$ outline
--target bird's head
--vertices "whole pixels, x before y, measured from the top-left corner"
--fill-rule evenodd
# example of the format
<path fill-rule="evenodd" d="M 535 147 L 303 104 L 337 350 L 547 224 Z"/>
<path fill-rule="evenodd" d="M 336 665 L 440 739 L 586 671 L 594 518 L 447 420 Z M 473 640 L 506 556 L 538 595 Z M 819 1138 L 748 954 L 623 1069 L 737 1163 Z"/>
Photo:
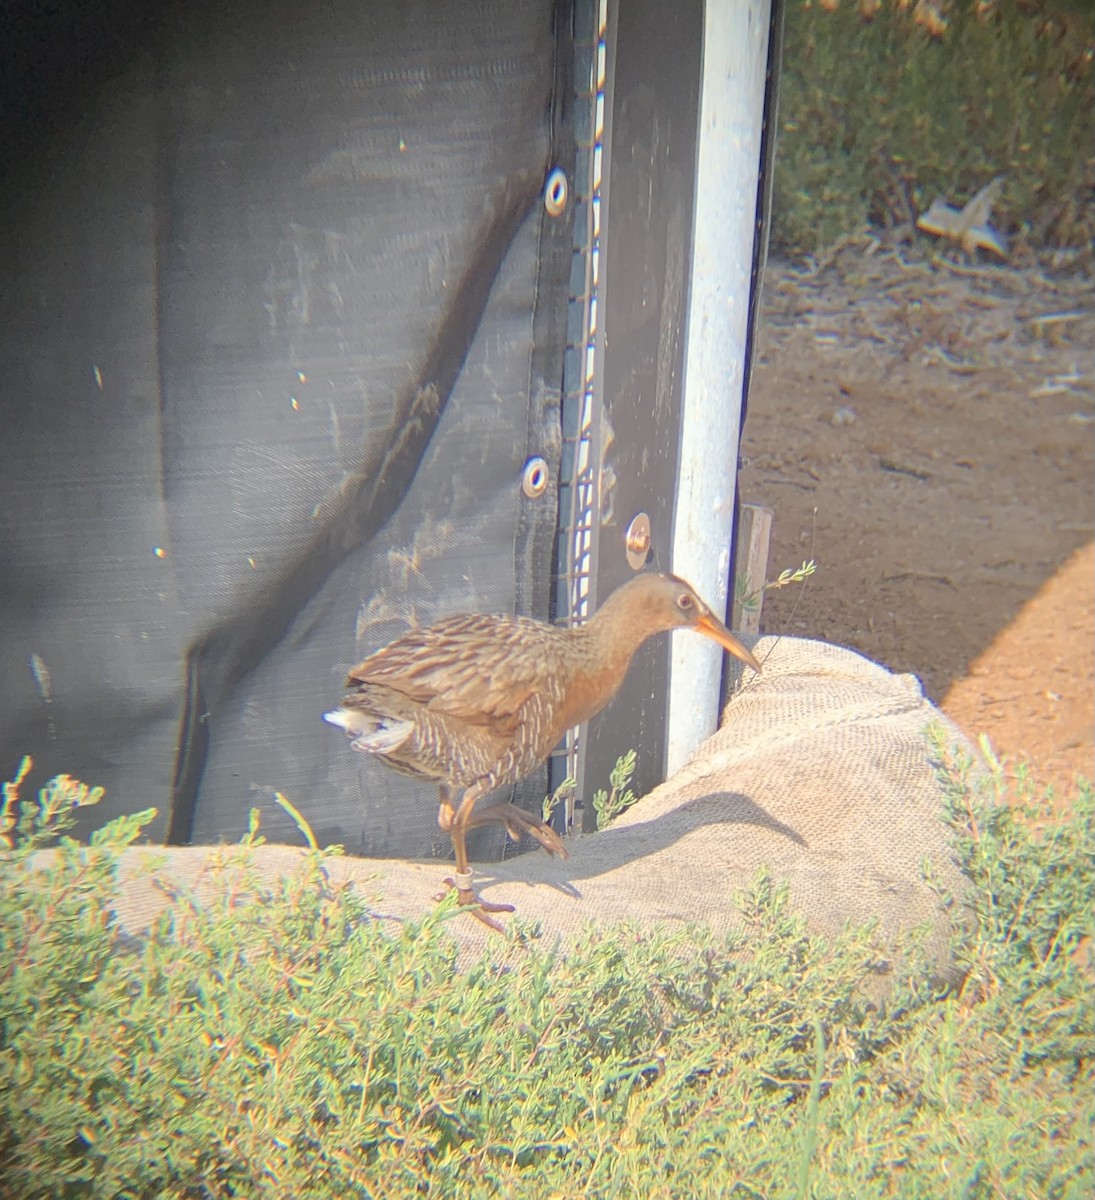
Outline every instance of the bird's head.
<path fill-rule="evenodd" d="M 599 612 L 619 614 L 614 618 L 624 624 L 633 622 L 649 636 L 655 633 L 683 628 L 692 629 L 714 640 L 726 650 L 759 673 L 761 669 L 759 662 L 702 600 L 691 585 L 673 574 L 651 572 L 638 575 L 613 592 Z"/>

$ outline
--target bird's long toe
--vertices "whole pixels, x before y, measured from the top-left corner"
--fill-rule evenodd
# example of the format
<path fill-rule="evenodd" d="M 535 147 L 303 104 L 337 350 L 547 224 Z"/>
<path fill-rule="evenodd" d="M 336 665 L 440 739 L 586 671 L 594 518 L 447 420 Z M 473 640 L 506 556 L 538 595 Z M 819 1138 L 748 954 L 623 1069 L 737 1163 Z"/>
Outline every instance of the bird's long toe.
<path fill-rule="evenodd" d="M 515 911 L 514 906 L 509 904 L 499 904 L 487 901 L 481 898 L 471 885 L 470 871 L 467 876 L 447 877 L 443 880 L 448 888 L 457 892 L 457 903 L 479 921 L 495 931 L 505 933 L 504 927 L 490 916 L 491 913 L 511 913 Z M 442 893 L 435 898 L 440 901 L 445 898 L 446 893 Z"/>
<path fill-rule="evenodd" d="M 505 803 L 496 805 L 473 814 L 468 824 L 469 828 L 493 822 L 503 823 L 512 841 L 519 841 L 521 836 L 526 833 L 536 839 L 547 852 L 566 860 L 569 855 L 564 843 L 557 833 L 548 825 L 531 814 L 511 804 Z"/>
<path fill-rule="evenodd" d="M 550 854 L 565 860 L 569 858 L 569 854 L 563 842 L 556 832 L 549 826 L 541 822 L 536 822 L 529 825 L 527 832 L 537 840 L 544 849 Z"/>

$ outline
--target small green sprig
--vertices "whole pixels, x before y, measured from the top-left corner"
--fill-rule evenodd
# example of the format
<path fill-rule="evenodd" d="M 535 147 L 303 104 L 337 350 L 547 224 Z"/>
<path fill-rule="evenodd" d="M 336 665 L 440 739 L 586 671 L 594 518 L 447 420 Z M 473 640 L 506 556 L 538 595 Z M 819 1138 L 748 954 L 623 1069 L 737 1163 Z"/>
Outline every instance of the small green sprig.
<path fill-rule="evenodd" d="M 593 804 L 597 819 L 597 829 L 603 829 L 624 811 L 636 803 L 638 798 L 629 785 L 635 771 L 638 753 L 633 749 L 619 758 L 610 774 L 611 790 L 598 789 L 594 794 Z"/>
<path fill-rule="evenodd" d="M 33 766 L 31 756 L 24 756 L 13 779 L 3 783 L 0 805 L 0 849 L 29 853 L 54 840 L 74 824 L 76 810 L 99 804 L 105 793 L 103 788 L 90 786 L 63 774 L 54 777 L 40 788 L 34 801 L 20 801 L 20 791 Z"/>
<path fill-rule="evenodd" d="M 801 567 L 784 569 L 775 580 L 767 581 L 758 589 L 748 590 L 748 579 L 742 571 L 738 573 L 735 580 L 735 599 L 743 611 L 754 612 L 758 608 L 762 594 L 767 591 L 773 591 L 792 584 L 803 583 L 814 574 L 817 568 L 815 560 L 803 561 Z"/>

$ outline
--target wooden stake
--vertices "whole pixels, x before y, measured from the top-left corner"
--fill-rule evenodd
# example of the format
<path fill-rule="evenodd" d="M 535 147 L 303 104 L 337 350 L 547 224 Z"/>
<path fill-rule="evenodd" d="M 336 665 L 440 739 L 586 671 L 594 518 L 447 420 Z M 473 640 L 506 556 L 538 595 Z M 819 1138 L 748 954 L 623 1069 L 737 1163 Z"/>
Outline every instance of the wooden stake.
<path fill-rule="evenodd" d="M 743 504 L 740 509 L 740 525 L 738 535 L 738 562 L 735 574 L 734 600 L 732 610 L 732 628 L 745 633 L 759 634 L 763 597 L 763 587 L 766 580 L 771 528 L 774 514 L 770 509 L 759 505 Z M 741 596 L 754 597 L 747 608 L 741 605 Z"/>

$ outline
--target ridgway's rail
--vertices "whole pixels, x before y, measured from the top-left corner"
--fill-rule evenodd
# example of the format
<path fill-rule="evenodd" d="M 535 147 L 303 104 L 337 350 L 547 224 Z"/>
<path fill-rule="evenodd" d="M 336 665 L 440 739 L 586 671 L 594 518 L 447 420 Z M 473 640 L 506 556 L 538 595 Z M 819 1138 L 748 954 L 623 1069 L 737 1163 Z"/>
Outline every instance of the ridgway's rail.
<path fill-rule="evenodd" d="M 490 822 L 501 822 L 515 841 L 528 832 L 551 854 L 567 857 L 565 846 L 555 831 L 532 814 L 504 801 L 476 810 L 478 799 L 522 779 L 544 762 L 569 729 L 591 718 L 609 704 L 620 688 L 634 654 L 647 639 L 662 632 L 689 628 L 710 637 L 757 672 L 762 668 L 751 653 L 712 612 L 686 581 L 669 574 L 643 573 L 619 587 L 585 625 L 569 629 L 513 615 L 461 615 L 406 633 L 350 670 L 342 703 L 324 718 L 352 736 L 352 746 L 404 774 L 440 785 L 439 826 L 450 835 L 455 856 L 455 877 L 446 881 L 481 920 L 497 930 L 501 928 L 488 914 L 512 910 L 512 906 L 486 903 L 475 894 L 466 848 L 466 830 Z"/>

